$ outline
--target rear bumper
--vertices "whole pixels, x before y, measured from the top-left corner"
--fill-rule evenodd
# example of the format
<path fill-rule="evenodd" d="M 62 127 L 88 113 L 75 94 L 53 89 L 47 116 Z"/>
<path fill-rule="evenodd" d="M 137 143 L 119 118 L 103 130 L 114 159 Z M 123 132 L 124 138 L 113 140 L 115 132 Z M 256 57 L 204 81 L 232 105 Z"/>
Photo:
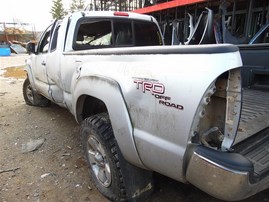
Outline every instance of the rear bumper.
<path fill-rule="evenodd" d="M 253 164 L 247 159 L 241 155 L 236 153 L 232 153 L 222 152 L 211 149 L 201 146 L 197 146 L 192 150 L 192 154 L 189 160 L 186 172 L 186 177 L 189 182 L 200 189 L 209 194 L 217 198 L 228 201 L 232 201 L 241 200 L 246 198 L 252 195 L 269 187 L 269 177 L 263 179 L 256 183 L 252 182 L 254 171 Z"/>

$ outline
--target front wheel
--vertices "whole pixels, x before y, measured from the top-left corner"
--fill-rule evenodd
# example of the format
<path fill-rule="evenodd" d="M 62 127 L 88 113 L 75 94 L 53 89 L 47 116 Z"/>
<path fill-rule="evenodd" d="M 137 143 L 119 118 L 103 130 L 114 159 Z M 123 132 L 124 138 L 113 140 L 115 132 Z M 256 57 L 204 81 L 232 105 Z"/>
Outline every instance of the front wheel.
<path fill-rule="evenodd" d="M 23 84 L 23 96 L 26 103 L 27 104 L 33 106 L 35 106 L 46 107 L 50 105 L 50 101 L 46 98 L 43 96 L 39 94 L 34 91 L 29 80 L 29 78 L 26 78 Z"/>

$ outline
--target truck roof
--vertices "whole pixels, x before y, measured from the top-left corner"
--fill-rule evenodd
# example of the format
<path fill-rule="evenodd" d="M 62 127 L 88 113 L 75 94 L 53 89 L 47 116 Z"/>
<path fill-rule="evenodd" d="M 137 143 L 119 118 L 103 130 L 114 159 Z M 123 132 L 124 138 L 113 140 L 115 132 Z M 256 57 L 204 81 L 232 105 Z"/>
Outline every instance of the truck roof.
<path fill-rule="evenodd" d="M 126 18 L 140 20 L 150 21 L 154 21 L 154 19 L 152 16 L 143 14 L 139 14 L 132 12 L 114 11 L 79 11 L 72 14 L 71 15 L 75 17 L 81 16 L 90 17 L 98 17 L 121 18 Z"/>

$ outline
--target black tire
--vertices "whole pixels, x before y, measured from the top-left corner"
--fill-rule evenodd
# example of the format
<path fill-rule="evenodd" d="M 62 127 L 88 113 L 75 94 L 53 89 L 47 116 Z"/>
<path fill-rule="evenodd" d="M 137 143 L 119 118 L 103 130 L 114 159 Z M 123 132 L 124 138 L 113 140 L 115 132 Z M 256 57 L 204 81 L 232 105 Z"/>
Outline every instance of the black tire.
<path fill-rule="evenodd" d="M 98 114 L 85 119 L 82 124 L 81 128 L 81 132 L 82 142 L 85 154 L 86 159 L 89 167 L 90 173 L 91 178 L 94 184 L 97 188 L 104 196 L 113 201 L 126 201 L 126 193 L 121 170 L 119 159 L 122 156 L 119 149 L 115 139 L 113 133 L 110 121 L 106 113 L 101 113 L 103 114 Z"/>
<path fill-rule="evenodd" d="M 43 96 L 35 92 L 32 88 L 31 84 L 29 80 L 29 78 L 26 78 L 23 84 L 23 96 L 26 103 L 27 104 L 33 106 L 47 107 L 50 106 L 51 103 L 50 100 L 49 100 Z"/>

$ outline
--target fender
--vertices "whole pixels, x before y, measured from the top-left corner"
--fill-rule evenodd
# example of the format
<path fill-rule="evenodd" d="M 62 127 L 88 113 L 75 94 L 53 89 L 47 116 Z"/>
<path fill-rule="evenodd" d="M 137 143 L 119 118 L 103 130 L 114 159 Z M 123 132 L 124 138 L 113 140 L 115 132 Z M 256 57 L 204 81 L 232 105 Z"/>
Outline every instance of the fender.
<path fill-rule="evenodd" d="M 114 134 L 121 151 L 126 160 L 133 164 L 142 168 L 145 168 L 140 159 L 135 145 L 133 134 L 133 128 L 129 114 L 122 93 L 120 86 L 115 80 L 101 76 L 97 75 L 92 75 L 79 78 L 76 82 L 75 86 L 72 93 L 73 97 L 73 110 L 76 120 L 78 121 L 77 111 L 77 107 L 78 101 L 80 96 L 84 95 L 88 95 L 96 98 L 104 102 L 107 108 L 111 122 Z"/>
<path fill-rule="evenodd" d="M 31 62 L 30 64 L 29 59 L 27 59 L 24 69 L 24 70 L 26 73 L 28 77 L 32 87 L 34 91 L 36 91 L 36 87 L 35 82 L 33 78 L 32 68 L 31 67 Z"/>

